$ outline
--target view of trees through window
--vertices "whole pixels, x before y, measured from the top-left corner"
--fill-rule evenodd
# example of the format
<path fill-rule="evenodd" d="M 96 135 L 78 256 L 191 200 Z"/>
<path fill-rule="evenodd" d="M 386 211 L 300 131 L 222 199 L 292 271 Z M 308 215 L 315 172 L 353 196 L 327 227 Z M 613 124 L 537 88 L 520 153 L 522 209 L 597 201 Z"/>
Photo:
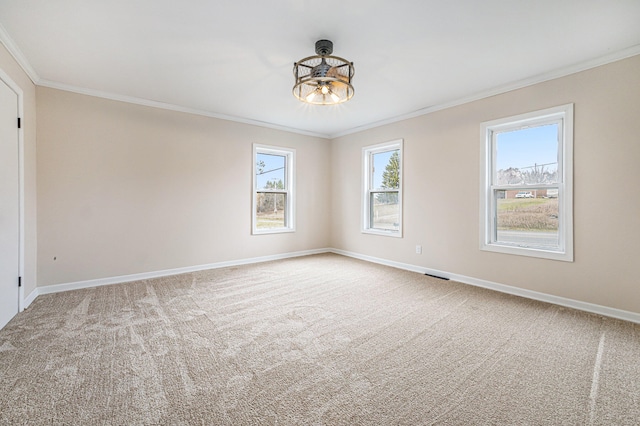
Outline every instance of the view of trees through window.
<path fill-rule="evenodd" d="M 257 153 L 256 158 L 256 222 L 257 228 L 262 229 L 284 228 L 286 225 L 286 218 L 285 216 L 287 199 L 286 182 L 286 156 L 262 153 Z"/>
<path fill-rule="evenodd" d="M 399 193 L 400 183 L 400 163 L 399 150 L 395 149 L 389 151 L 381 152 L 372 154 L 373 165 L 372 176 L 372 187 L 370 201 L 370 220 L 371 228 L 385 230 L 398 230 L 400 219 Z"/>

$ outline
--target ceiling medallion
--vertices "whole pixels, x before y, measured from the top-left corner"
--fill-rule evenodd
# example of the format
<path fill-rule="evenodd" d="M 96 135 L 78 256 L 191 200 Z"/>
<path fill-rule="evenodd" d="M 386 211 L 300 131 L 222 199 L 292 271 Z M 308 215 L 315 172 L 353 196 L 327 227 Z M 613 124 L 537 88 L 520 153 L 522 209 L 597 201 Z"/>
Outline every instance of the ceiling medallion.
<path fill-rule="evenodd" d="M 307 57 L 295 63 L 293 70 L 295 78 L 295 85 L 292 90 L 295 97 L 304 102 L 316 105 L 331 105 L 346 102 L 354 96 L 354 89 L 351 83 L 354 75 L 354 64 L 340 57 L 332 56 L 333 44 L 330 40 L 318 40 L 315 45 L 316 56 Z"/>

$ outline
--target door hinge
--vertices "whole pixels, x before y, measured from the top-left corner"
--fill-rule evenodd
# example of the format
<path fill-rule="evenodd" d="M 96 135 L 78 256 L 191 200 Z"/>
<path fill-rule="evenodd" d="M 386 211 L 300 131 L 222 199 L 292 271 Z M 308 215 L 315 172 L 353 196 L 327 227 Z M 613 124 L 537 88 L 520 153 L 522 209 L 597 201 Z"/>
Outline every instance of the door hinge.
<path fill-rule="evenodd" d="M 21 287 L 22 285 L 22 278 L 20 275 L 18 278 L 18 287 Z"/>
<path fill-rule="evenodd" d="M 17 119 L 17 123 L 19 130 L 21 127 L 21 119 L 19 116 Z"/>

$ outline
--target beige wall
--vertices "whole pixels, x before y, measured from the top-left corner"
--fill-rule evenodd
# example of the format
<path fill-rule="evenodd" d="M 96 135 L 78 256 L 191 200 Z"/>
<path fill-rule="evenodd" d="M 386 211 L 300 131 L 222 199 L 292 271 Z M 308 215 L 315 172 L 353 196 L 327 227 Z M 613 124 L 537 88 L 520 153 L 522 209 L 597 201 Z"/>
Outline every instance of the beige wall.
<path fill-rule="evenodd" d="M 590 70 L 485 99 L 332 140 L 332 164 L 333 208 L 332 246 L 338 249 L 415 265 L 577 300 L 640 313 L 639 257 L 640 253 L 640 101 L 640 55 Z M 480 122 L 568 103 L 575 103 L 574 142 L 574 235 L 575 262 L 571 263 L 479 251 L 479 186 Z M 361 147 L 400 138 L 404 138 L 404 237 L 400 239 L 361 233 Z M 423 246 L 423 255 L 414 254 L 417 243 Z"/>
<path fill-rule="evenodd" d="M 226 121 L 117 102 L 38 87 L 38 282 L 40 286 L 147 272 L 319 248 L 330 247 L 634 312 L 640 312 L 640 288 L 637 284 L 637 258 L 640 253 L 640 202 L 635 184 L 640 181 L 640 55 L 577 74 L 336 139 L 331 141 Z M 481 122 L 568 103 L 575 103 L 574 180 L 575 262 L 570 263 L 479 251 L 479 130 Z M 297 151 L 297 232 L 289 234 L 250 236 L 251 143 L 294 147 Z M 404 238 L 391 238 L 361 233 L 361 147 L 404 138 Z M 423 246 L 423 255 L 414 254 L 417 243 Z"/>
<path fill-rule="evenodd" d="M 23 100 L 24 114 L 22 118 L 23 127 L 24 155 L 24 204 L 25 242 L 24 275 L 23 280 L 25 297 L 29 296 L 36 288 L 37 282 L 37 240 L 36 215 L 37 211 L 36 182 L 36 87 L 27 75 L 8 52 L 0 43 L 0 68 L 23 90 Z"/>
<path fill-rule="evenodd" d="M 38 87 L 38 201 L 40 207 L 38 217 L 38 284 L 42 286 L 199 265 L 329 247 L 330 216 L 326 207 L 329 197 L 330 145 L 327 140 L 222 120 L 135 105 L 46 88 Z M 297 233 L 251 236 L 252 143 L 296 148 L 296 219 Z"/>

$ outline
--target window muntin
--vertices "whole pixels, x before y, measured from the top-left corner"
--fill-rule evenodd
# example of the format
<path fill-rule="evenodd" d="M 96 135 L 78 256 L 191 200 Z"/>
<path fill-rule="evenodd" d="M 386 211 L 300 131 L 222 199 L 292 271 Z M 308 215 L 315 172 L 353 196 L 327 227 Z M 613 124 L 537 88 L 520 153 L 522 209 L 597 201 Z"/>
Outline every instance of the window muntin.
<path fill-rule="evenodd" d="M 402 179 L 402 140 L 363 148 L 364 176 L 363 215 L 363 232 L 402 237 L 402 191 L 401 187 Z"/>
<path fill-rule="evenodd" d="M 573 105 L 559 107 L 494 121 L 482 124 L 483 163 L 481 167 L 482 176 L 481 249 L 485 250 L 570 261 L 573 261 L 572 234 L 572 131 Z"/>
<path fill-rule="evenodd" d="M 252 218 L 254 234 L 285 232 L 294 231 L 293 201 L 293 165 L 295 151 L 281 148 L 254 145 L 253 190 L 253 211 Z"/>

